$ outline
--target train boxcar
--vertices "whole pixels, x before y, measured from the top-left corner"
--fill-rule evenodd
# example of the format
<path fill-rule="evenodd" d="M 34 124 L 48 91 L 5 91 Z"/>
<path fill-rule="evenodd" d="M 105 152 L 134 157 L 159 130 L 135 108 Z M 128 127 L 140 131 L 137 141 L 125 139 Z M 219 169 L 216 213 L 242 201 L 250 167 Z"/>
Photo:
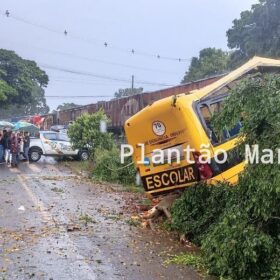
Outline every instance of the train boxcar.
<path fill-rule="evenodd" d="M 219 75 L 212 77 L 192 82 L 168 88 L 151 92 L 146 92 L 139 94 L 131 96 L 119 98 L 115 98 L 109 101 L 102 101 L 92 104 L 82 106 L 71 109 L 58 111 L 55 115 L 53 125 L 57 124 L 61 124 L 66 125 L 74 121 L 83 114 L 87 113 L 91 114 L 96 112 L 102 108 L 107 116 L 111 119 L 111 125 L 110 129 L 116 133 L 123 131 L 123 126 L 126 120 L 148 105 L 160 99 L 177 94 L 189 92 L 193 90 L 202 88 L 216 81 L 225 75 Z"/>

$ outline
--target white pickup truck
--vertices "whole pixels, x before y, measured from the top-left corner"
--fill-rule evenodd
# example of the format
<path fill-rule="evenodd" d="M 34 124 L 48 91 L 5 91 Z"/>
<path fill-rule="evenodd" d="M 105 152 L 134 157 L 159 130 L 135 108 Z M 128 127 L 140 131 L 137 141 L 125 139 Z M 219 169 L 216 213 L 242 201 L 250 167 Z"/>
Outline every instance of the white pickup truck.
<path fill-rule="evenodd" d="M 31 138 L 29 152 L 29 162 L 36 162 L 40 159 L 42 155 L 46 156 L 59 157 L 72 157 L 76 159 L 83 160 L 89 160 L 89 153 L 86 148 L 79 150 L 73 150 L 70 142 L 67 136 L 58 132 L 50 131 L 40 131 L 40 138 Z"/>

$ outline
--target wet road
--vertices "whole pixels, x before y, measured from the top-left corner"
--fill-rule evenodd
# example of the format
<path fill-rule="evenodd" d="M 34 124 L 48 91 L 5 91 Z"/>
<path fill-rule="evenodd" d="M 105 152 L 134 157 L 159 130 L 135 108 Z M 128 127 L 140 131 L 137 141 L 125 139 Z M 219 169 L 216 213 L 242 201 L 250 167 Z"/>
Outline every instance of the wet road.
<path fill-rule="evenodd" d="M 129 225 L 129 215 L 122 212 L 126 197 L 131 195 L 133 201 L 133 194 L 115 192 L 109 186 L 94 184 L 77 176 L 64 166 L 53 161 L 42 161 L 36 164 L 22 163 L 18 169 L 13 169 L 0 165 L 0 279 L 33 279 L 62 280 L 77 279 L 81 280 L 106 279 L 201 279 L 192 269 L 185 267 L 178 267 L 174 265 L 164 266 L 167 255 L 182 251 L 181 245 L 173 240 L 167 233 L 157 232 Z"/>

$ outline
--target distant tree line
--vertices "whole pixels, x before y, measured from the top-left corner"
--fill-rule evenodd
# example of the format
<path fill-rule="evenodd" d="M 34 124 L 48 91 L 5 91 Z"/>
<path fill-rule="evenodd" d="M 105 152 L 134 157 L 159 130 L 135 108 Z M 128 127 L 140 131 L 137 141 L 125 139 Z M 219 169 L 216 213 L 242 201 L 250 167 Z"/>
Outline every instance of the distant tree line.
<path fill-rule="evenodd" d="M 240 14 L 240 19 L 233 19 L 233 25 L 227 32 L 228 47 L 230 48 L 230 51 L 224 51 L 220 49 L 212 48 L 206 48 L 200 51 L 199 56 L 192 58 L 189 68 L 186 72 L 181 82 L 185 83 L 205 78 L 226 72 L 240 65 L 255 55 L 273 57 L 280 57 L 280 0 L 259 0 L 259 3 L 252 6 L 250 10 L 244 11 Z"/>

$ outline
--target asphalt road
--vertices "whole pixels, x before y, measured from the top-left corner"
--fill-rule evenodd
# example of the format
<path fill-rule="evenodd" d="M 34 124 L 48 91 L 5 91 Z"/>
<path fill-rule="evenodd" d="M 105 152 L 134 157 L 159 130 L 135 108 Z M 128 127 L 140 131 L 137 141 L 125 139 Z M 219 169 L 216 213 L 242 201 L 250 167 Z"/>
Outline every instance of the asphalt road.
<path fill-rule="evenodd" d="M 201 279 L 191 268 L 173 265 L 165 266 L 164 262 L 168 255 L 186 250 L 167 233 L 159 231 L 154 232 L 150 230 L 132 226 L 129 222 L 130 216 L 123 211 L 128 196 L 133 202 L 133 194 L 116 192 L 108 185 L 99 185 L 83 179 L 73 173 L 62 164 L 57 164 L 54 160 L 47 161 L 43 160 L 35 164 L 22 163 L 19 168 L 12 169 L 0 164 L 0 280 L 16 279 L 79 280 L 106 279 Z"/>

